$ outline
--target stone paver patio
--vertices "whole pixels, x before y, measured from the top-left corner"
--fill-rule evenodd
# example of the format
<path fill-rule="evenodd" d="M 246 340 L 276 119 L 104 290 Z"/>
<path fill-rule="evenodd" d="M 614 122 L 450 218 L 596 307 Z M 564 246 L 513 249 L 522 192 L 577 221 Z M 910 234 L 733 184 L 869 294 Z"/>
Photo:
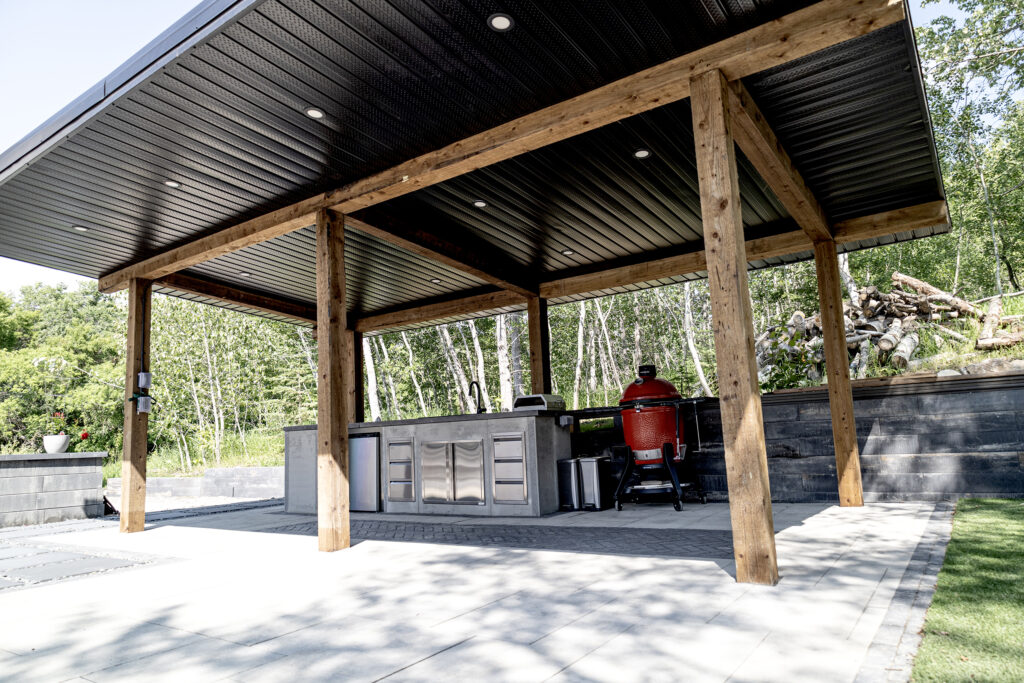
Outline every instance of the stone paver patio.
<path fill-rule="evenodd" d="M 536 521 L 353 514 L 354 547 L 339 553 L 318 553 L 310 517 L 285 514 L 276 502 L 154 514 L 145 534 L 122 535 L 114 519 L 0 530 L 0 679 L 22 681 L 206 680 L 725 681 L 839 681 L 906 680 L 917 627 L 948 535 L 949 505 L 876 503 L 856 510 L 820 505 L 777 504 L 775 510 L 781 583 L 774 588 L 736 584 L 732 578 L 728 506 L 630 507 L 621 512 L 565 513 Z"/>

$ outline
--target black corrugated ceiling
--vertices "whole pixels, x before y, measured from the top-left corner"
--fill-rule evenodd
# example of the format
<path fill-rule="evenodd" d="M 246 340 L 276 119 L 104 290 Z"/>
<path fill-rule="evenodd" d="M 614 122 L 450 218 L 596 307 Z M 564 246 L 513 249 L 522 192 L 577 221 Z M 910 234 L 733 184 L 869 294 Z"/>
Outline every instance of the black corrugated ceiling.
<path fill-rule="evenodd" d="M 0 254 L 94 277 L 196 237 L 356 179 L 726 37 L 810 3 L 759 1 L 616 2 L 450 1 L 209 0 L 114 74 L 0 158 Z M 598 263 L 695 244 L 702 240 L 689 106 L 684 100 L 375 207 L 358 215 L 365 220 L 417 222 L 456 237 L 462 233 L 489 241 L 533 280 L 595 267 Z M 904 22 L 749 78 L 746 83 L 830 216 L 839 220 L 943 197 L 910 27 Z M 349 308 L 360 315 L 486 287 L 485 282 L 355 231 L 347 231 Z M 193 267 L 189 273 L 297 301 L 315 301 L 313 232 L 306 229 Z M 767 233 L 795 229 L 786 211 L 740 155 L 744 223 Z M 498 9 L 515 17 L 515 28 L 503 34 L 488 29 L 485 18 Z M 303 115 L 309 105 L 328 112 L 321 122 Z M 654 153 L 643 161 L 631 155 L 640 146 Z M 169 179 L 182 183 L 176 190 L 163 185 Z"/>

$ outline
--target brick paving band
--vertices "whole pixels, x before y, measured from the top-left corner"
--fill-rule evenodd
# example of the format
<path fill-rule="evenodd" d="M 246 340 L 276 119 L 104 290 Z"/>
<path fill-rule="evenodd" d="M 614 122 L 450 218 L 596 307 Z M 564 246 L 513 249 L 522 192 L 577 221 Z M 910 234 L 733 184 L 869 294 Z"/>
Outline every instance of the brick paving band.
<path fill-rule="evenodd" d="M 563 527 L 539 525 L 457 524 L 354 520 L 351 524 L 352 539 L 426 543 L 539 550 L 680 558 L 733 559 L 732 535 L 730 531 L 682 529 L 604 527 Z M 316 536 L 316 521 L 310 521 L 266 529 L 266 532 Z"/>

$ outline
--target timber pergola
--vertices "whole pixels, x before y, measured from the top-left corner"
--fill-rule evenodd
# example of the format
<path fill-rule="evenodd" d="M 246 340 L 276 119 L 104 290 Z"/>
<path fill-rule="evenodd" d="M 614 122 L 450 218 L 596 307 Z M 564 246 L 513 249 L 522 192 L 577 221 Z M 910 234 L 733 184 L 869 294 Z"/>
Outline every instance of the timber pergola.
<path fill-rule="evenodd" d="M 100 278 L 101 291 L 129 290 L 123 531 L 144 528 L 146 420 L 134 412 L 137 373 L 148 368 L 150 292 L 162 291 L 317 328 L 319 343 L 318 525 L 322 551 L 349 546 L 347 423 L 362 420 L 360 335 L 516 310 L 527 310 L 533 392 L 551 390 L 547 312 L 549 304 L 706 276 L 709 282 L 738 581 L 774 584 L 778 578 L 747 269 L 813 258 L 817 267 L 840 504 L 863 505 L 837 253 L 948 231 L 949 223 L 909 17 L 901 0 L 761 2 L 756 10 L 709 12 L 701 2 L 635 2 L 625 14 L 615 0 L 536 6 L 506 32 L 487 29 L 488 3 L 466 2 L 459 11 L 395 0 L 378 17 L 354 8 L 258 0 L 208 0 L 119 70 L 0 158 L 0 254 Z"/>

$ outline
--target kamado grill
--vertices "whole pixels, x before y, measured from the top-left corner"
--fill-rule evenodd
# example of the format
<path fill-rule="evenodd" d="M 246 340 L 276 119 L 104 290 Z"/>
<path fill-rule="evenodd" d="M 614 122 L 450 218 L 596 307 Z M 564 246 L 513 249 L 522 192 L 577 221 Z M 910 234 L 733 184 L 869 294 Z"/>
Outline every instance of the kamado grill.
<path fill-rule="evenodd" d="M 646 496 L 671 494 L 674 508 L 680 511 L 684 488 L 694 487 L 696 482 L 680 482 L 676 466 L 682 463 L 686 454 L 681 405 L 690 402 L 683 399 L 673 384 L 663 379 L 659 379 L 654 365 L 639 366 L 639 377 L 627 387 L 620 402 L 623 430 L 629 453 L 614 496 L 616 508 L 621 511 L 623 499 L 637 501 Z M 707 500 L 698 485 L 698 491 L 702 504 Z"/>

